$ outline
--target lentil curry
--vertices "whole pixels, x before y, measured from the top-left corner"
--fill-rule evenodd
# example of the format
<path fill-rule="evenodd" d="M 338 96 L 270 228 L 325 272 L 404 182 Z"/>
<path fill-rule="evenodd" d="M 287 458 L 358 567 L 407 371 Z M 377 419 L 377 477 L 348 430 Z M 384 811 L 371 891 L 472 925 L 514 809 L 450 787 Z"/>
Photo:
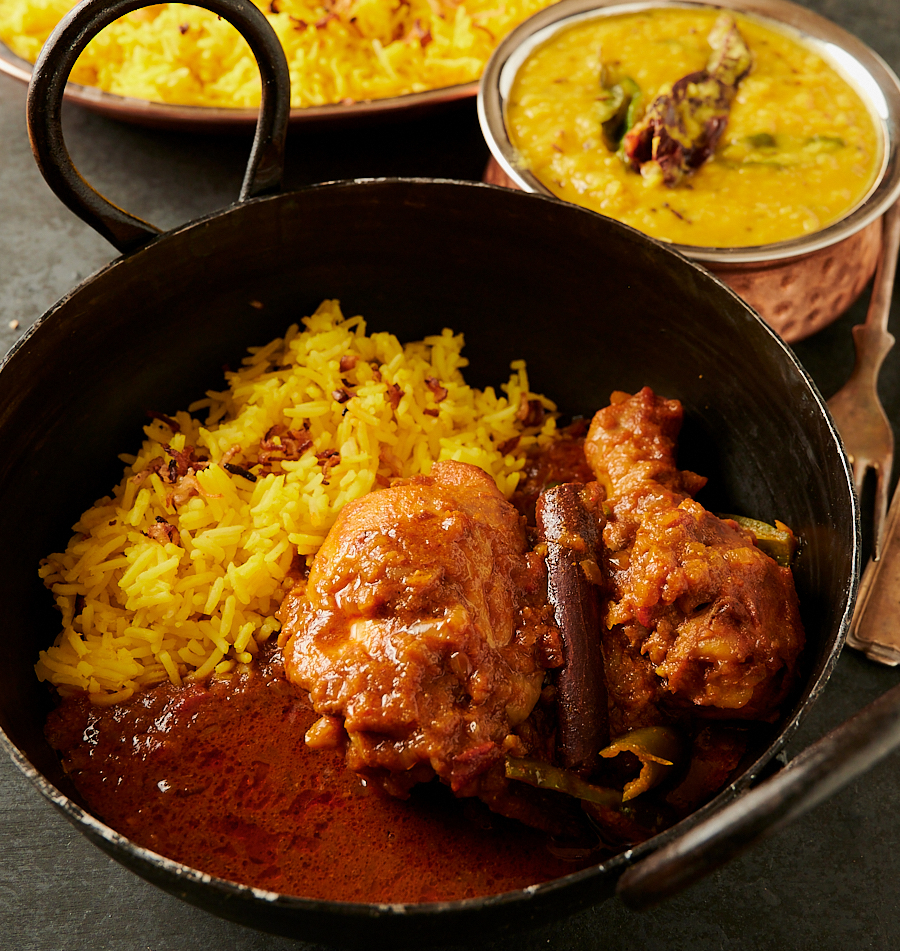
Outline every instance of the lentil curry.
<path fill-rule="evenodd" d="M 668 8 L 591 19 L 562 31 L 534 51 L 519 70 L 507 103 L 506 124 L 521 163 L 557 196 L 626 223 L 654 237 L 686 245 L 710 247 L 745 247 L 779 242 L 818 231 L 844 216 L 865 197 L 875 180 L 881 157 L 880 137 L 868 108 L 850 84 L 799 36 L 745 15 L 732 17 L 751 55 L 749 71 L 725 70 L 729 83 L 720 83 L 716 118 L 710 103 L 700 103 L 716 135 L 684 163 L 686 174 L 662 174 L 658 166 L 637 162 L 627 128 L 635 129 L 652 113 L 679 106 L 679 86 L 688 100 L 703 93 L 704 83 L 723 75 L 720 60 L 714 70 L 719 10 Z"/>

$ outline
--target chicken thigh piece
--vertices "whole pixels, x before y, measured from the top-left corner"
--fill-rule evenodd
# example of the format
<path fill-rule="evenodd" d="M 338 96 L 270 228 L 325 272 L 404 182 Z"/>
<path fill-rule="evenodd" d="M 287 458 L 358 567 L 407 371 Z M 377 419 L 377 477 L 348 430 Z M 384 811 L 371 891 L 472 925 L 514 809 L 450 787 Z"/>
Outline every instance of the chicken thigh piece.
<path fill-rule="evenodd" d="M 437 775 L 459 795 L 479 794 L 479 781 L 518 740 L 509 733 L 529 716 L 540 695 L 546 667 L 561 663 L 557 631 L 546 603 L 543 561 L 526 550 L 523 522 L 487 474 L 472 465 L 448 461 L 435 463 L 431 475 L 404 480 L 346 505 L 313 562 L 305 590 L 298 586 L 282 607 L 285 670 L 289 679 L 308 692 L 313 705 L 345 742 L 348 767 L 377 780 L 388 792 L 404 796 L 415 783 Z"/>
<path fill-rule="evenodd" d="M 585 445 L 586 458 L 606 491 L 609 516 L 602 535 L 607 551 L 611 590 L 602 631 L 605 662 L 610 691 L 624 723 L 614 724 L 621 730 L 654 722 L 658 708 L 689 709 L 700 715 L 764 719 L 770 717 L 790 687 L 804 639 L 792 574 L 755 546 L 755 537 L 732 520 L 716 517 L 691 498 L 706 481 L 701 476 L 675 468 L 675 444 L 684 414 L 678 401 L 659 398 L 648 387 L 633 395 L 613 393 L 611 405 L 595 414 Z"/>

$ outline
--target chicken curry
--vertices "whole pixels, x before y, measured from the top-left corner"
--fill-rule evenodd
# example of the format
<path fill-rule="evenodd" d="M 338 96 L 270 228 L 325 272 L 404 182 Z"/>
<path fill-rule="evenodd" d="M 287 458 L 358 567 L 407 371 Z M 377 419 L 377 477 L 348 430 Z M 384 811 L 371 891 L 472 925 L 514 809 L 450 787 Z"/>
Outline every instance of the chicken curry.
<path fill-rule="evenodd" d="M 464 898 L 522 888 L 585 867 L 666 827 L 701 805 L 727 782 L 792 688 L 804 639 L 791 573 L 762 550 L 756 534 L 732 518 L 715 516 L 693 499 L 706 480 L 674 464 L 682 405 L 645 389 L 632 396 L 618 392 L 587 426 L 574 423 L 550 445 L 530 452 L 525 480 L 510 502 L 482 470 L 463 462 L 436 462 L 430 475 L 402 479 L 346 505 L 305 575 L 281 605 L 281 637 L 231 677 L 153 687 L 118 705 L 94 706 L 83 693 L 67 696 L 49 718 L 45 732 L 80 794 L 97 814 L 136 843 L 216 876 L 289 894 L 351 901 L 412 902 Z"/>

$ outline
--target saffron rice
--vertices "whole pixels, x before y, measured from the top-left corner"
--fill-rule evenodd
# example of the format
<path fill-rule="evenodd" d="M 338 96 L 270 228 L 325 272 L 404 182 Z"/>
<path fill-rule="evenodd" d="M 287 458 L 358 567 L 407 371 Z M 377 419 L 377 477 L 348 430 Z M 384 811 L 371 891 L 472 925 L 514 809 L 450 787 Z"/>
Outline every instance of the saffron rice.
<path fill-rule="evenodd" d="M 98 703 L 116 703 L 144 687 L 169 679 L 173 684 L 231 673 L 237 665 L 250 663 L 259 646 L 281 628 L 276 613 L 283 597 L 299 577 L 297 559 L 311 559 L 343 505 L 399 478 L 428 473 L 436 460 L 453 459 L 478 465 L 492 476 L 508 498 L 516 488 L 528 449 L 549 444 L 555 431 L 554 404 L 529 390 L 525 363 L 517 360 L 501 393 L 471 388 L 463 379 L 462 337 L 449 330 L 404 346 L 390 333 L 367 334 L 363 317 L 344 318 L 336 301 L 325 301 L 315 313 L 264 347 L 251 348 L 240 370 L 226 374 L 227 390 L 211 393 L 173 418 L 156 418 L 144 428 L 146 439 L 136 456 L 122 456 L 128 467 L 116 488 L 82 515 L 66 551 L 49 556 L 39 570 L 62 615 L 62 631 L 36 665 L 37 675 L 65 693 L 84 690 Z M 176 481 L 171 473 L 189 458 L 208 457 Z"/>
<path fill-rule="evenodd" d="M 488 58 L 500 39 L 525 18 L 550 4 L 551 0 L 255 0 L 283 44 L 290 70 L 293 108 L 380 99 L 478 81 Z M 163 3 L 132 12 L 102 31 L 81 54 L 70 80 L 120 95 L 173 104 L 244 108 L 258 107 L 260 96 L 259 70 L 247 44 L 232 25 L 209 11 L 185 4 Z M 73 7 L 73 0 L 0 0 L 0 39 L 16 54 L 33 63 L 55 24 Z"/>

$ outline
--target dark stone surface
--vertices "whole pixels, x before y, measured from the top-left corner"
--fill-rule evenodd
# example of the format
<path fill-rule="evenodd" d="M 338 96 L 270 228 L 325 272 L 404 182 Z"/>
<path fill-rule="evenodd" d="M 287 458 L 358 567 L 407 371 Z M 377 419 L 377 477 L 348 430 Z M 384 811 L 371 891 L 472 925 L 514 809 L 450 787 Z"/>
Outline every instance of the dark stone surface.
<path fill-rule="evenodd" d="M 897 850 L 900 756 L 893 755 L 827 802 L 682 895 L 649 912 L 635 915 L 614 900 L 567 920 L 518 938 L 480 945 L 481 951 L 530 951 L 577 948 L 611 951 L 719 951 L 726 948 L 770 951 L 894 949 L 900 947 L 900 861 Z M 134 877 L 87 842 L 35 792 L 10 761 L 1 760 L 0 773 L 0 946 L 23 951 L 145 951 L 260 951 L 314 946 L 245 929 L 194 909 Z M 25 88 L 0 75 L 0 352 L 5 352 L 49 305 L 114 255 L 110 247 L 60 205 L 43 182 L 31 158 L 24 122 Z M 244 137 L 138 130 L 71 107 L 66 116 L 68 144 L 81 173 L 111 199 L 163 228 L 225 207 L 236 197 L 250 140 Z M 288 146 L 287 187 L 347 177 L 398 174 L 478 179 L 489 154 L 480 137 L 473 103 L 464 103 L 419 120 L 324 132 L 292 132 Z M 849 651 L 840 659 L 834 676 L 790 747 L 795 753 L 897 682 L 898 674 Z M 810 6 L 856 33 L 900 72 L 900 9 L 896 0 L 804 0 Z M 865 317 L 864 298 L 842 319 L 795 349 L 827 397 L 842 384 L 854 362 L 850 328 Z M 890 419 L 900 424 L 900 351 L 899 347 L 886 361 L 880 390 Z M 891 329 L 900 337 L 900 294 L 895 294 Z"/>

